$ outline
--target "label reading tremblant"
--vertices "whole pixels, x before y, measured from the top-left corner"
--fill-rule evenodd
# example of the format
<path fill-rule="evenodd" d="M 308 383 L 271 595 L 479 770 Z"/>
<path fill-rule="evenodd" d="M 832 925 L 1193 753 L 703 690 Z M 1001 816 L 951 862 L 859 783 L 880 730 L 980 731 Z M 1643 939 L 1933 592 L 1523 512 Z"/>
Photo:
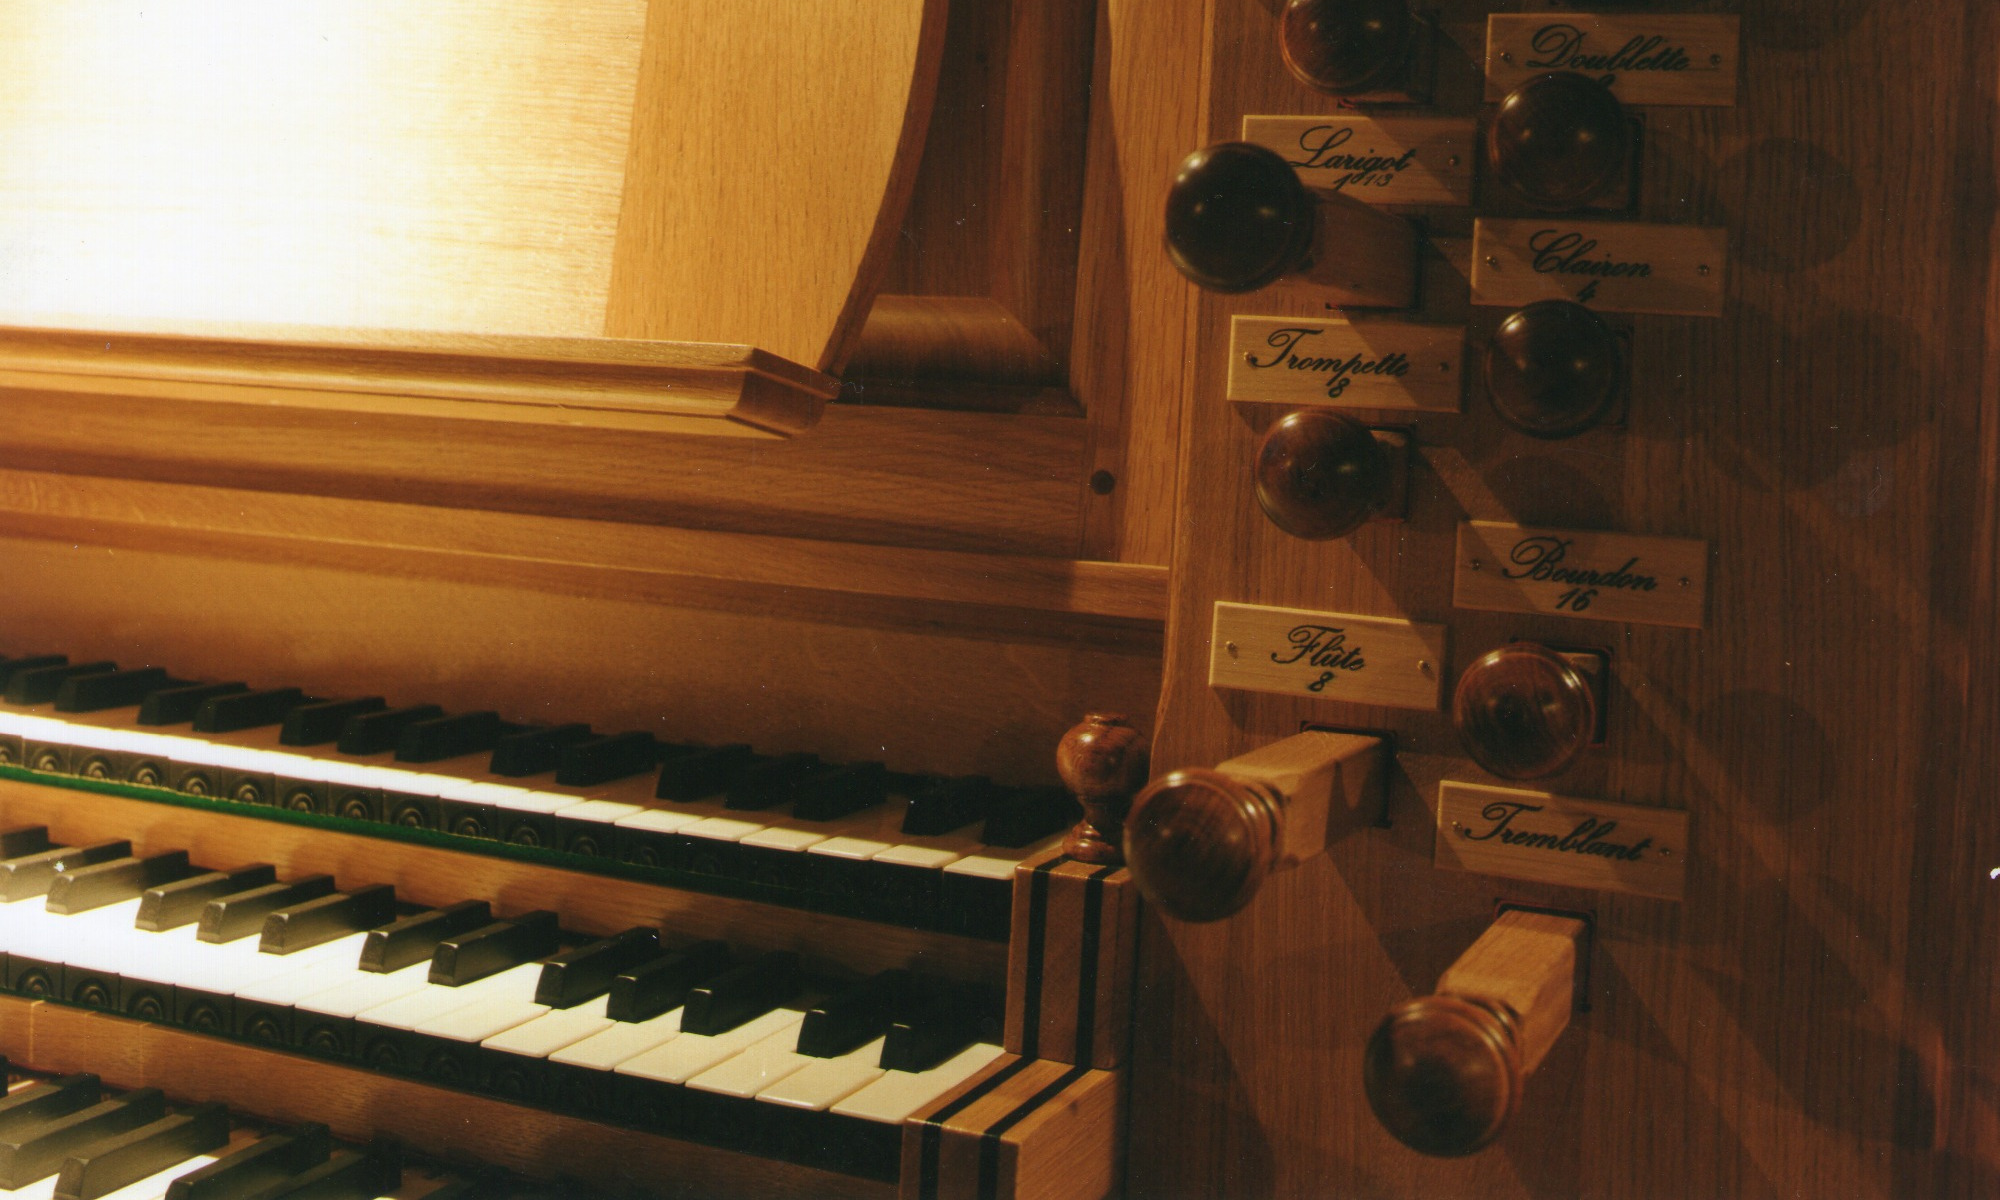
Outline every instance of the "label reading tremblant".
<path fill-rule="evenodd" d="M 1454 607 L 1474 610 L 1539 613 L 1607 621 L 1699 628 L 1705 623 L 1707 543 L 1689 539 L 1525 527 L 1503 523 L 1474 521 L 1459 525 L 1454 572 Z"/>
<path fill-rule="evenodd" d="M 1734 16 L 1706 15 L 1543 13 L 1489 15 L 1486 67 L 1486 99 L 1496 101 L 1527 77 L 1548 72 L 1574 72 L 1602 81 L 1627 105 L 1728 106 L 1736 102 L 1739 49 L 1739 19 Z"/>
<path fill-rule="evenodd" d="M 1270 148 L 1291 164 L 1307 187 L 1341 193 L 1375 204 L 1469 205 L 1476 136 L 1474 122 L 1468 118 L 1374 118 L 1359 116 L 1249 116 L 1243 118 L 1243 140 Z"/>
<path fill-rule="evenodd" d="M 1373 321 L 1357 324 L 1337 319 L 1236 316 L 1232 321 L 1228 400 L 1363 408 L 1457 412 L 1460 407 L 1460 378 L 1464 333 L 1462 328 Z"/>
<path fill-rule="evenodd" d="M 1679 900 L 1684 896 L 1689 818 L 1684 811 L 1564 797 L 1541 792 L 1444 781 L 1440 786 L 1434 856 L 1434 866 L 1537 882 Z"/>
<path fill-rule="evenodd" d="M 1436 710 L 1439 706 L 1446 628 L 1404 620 L 1223 602 L 1215 604 L 1209 686 L 1418 710 Z"/>
<path fill-rule="evenodd" d="M 1555 216 L 1515 219 L 1482 219 L 1475 221 L 1471 282 L 1472 302 L 1480 305 L 1517 306 L 1545 299 L 1570 299 L 1598 310 L 1707 316 L 1721 315 L 1728 231 L 1722 228 L 1569 220 Z"/>

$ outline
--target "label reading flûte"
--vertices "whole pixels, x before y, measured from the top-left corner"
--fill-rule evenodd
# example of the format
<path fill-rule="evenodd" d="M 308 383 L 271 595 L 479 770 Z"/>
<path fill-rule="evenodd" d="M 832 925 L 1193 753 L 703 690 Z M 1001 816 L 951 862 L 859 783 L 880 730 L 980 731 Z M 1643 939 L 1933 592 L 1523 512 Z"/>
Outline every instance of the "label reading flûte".
<path fill-rule="evenodd" d="M 1271 149 L 1293 166 L 1302 182 L 1314 189 L 1336 192 L 1373 204 L 1469 205 L 1476 134 L 1472 119 L 1441 117 L 1374 118 L 1362 116 L 1248 116 L 1243 119 L 1242 139 Z"/>
<path fill-rule="evenodd" d="M 1475 222 L 1471 278 L 1472 303 L 1482 305 L 1518 306 L 1545 299 L 1568 299 L 1598 310 L 1706 316 L 1722 314 L 1728 231 L 1722 228 L 1569 220 L 1554 216 L 1515 219 L 1480 219 Z"/>
<path fill-rule="evenodd" d="M 1387 618 L 1220 602 L 1215 605 L 1209 686 L 1408 709 L 1436 710 L 1439 706 L 1446 633 L 1444 626 Z"/>
<path fill-rule="evenodd" d="M 1537 613 L 1605 621 L 1702 628 L 1705 617 L 1708 550 L 1706 542 L 1689 539 L 1527 527 L 1497 522 L 1473 521 L 1459 525 L 1454 573 L 1454 607 L 1474 610 Z"/>
<path fill-rule="evenodd" d="M 1455 412 L 1460 408 L 1464 330 L 1458 326 L 1436 326 L 1374 321 L 1357 324 L 1337 319 L 1237 316 L 1232 319 L 1228 400 L 1360 408 Z"/>
<path fill-rule="evenodd" d="M 1689 842 L 1689 817 L 1685 811 L 1558 796 L 1550 793 L 1446 781 L 1440 785 L 1434 855 L 1434 866 L 1535 882 L 1679 900 L 1683 898 Z"/>
<path fill-rule="evenodd" d="M 1627 105 L 1727 106 L 1735 104 L 1739 63 L 1739 17 L 1726 15 L 1627 13 L 1608 14 L 1545 13 L 1541 14 L 1495 14 L 1488 16 L 1486 99 L 1496 101 L 1526 78 L 1549 72 L 1576 72 L 1604 83 Z"/>

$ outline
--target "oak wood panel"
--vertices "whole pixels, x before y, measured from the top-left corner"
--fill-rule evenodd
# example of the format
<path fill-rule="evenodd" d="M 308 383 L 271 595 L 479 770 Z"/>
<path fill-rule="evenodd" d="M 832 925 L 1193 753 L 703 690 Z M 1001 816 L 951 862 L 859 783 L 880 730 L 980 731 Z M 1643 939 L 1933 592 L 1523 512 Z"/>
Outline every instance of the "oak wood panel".
<path fill-rule="evenodd" d="M 1812 6 L 1755 0 L 1743 4 L 1746 70 L 1736 109 L 1649 111 L 1641 218 L 1730 227 L 1733 255 L 1723 318 L 1634 317 L 1635 389 L 1627 426 L 1549 445 L 1508 433 L 1476 394 L 1463 416 L 1417 416 L 1418 468 L 1409 521 L 1318 546 L 1287 540 L 1255 513 L 1248 470 L 1257 435 L 1280 410 L 1221 405 L 1228 316 L 1246 301 L 1203 300 L 1186 432 L 1165 688 L 1154 761 L 1160 769 L 1212 763 L 1313 722 L 1395 730 L 1399 749 L 1392 829 L 1353 839 L 1269 884 L 1244 914 L 1216 926 L 1142 922 L 1138 1058 L 1130 1172 L 1133 1195 L 1570 1196 L 1984 1195 L 2000 1167 L 1990 1066 L 1999 992 L 1990 954 L 1996 815 L 1960 781 L 1994 772 L 1994 484 L 1992 15 L 1961 4 Z M 1448 621 L 1455 666 L 1515 636 L 1612 650 L 1611 742 L 1553 785 L 1567 793 L 1688 809 L 1695 835 L 1686 906 L 1432 871 L 1431 800 L 1442 777 L 1482 781 L 1441 718 L 1212 691 L 1205 686 L 1208 612 L 1216 599 Z M 1433 980 L 1486 923 L 1496 896 L 1595 912 L 1590 1009 L 1555 1046 L 1498 1145 L 1464 1161 L 1421 1159 L 1376 1128 L 1360 1091 L 1360 1052 L 1380 1015 Z M 1700 536 L 1717 549 L 1710 628 L 1688 632 L 1451 610 L 1452 531 L 1463 518 Z M 1220 0 L 1210 35 L 1209 137 L 1225 138 L 1246 112 L 1330 112 L 1278 66 L 1272 5 Z M 1472 112 L 1484 5 L 1447 4 L 1439 111 Z M 1881 103 L 1854 104 L 1854 85 L 1882 91 Z"/>

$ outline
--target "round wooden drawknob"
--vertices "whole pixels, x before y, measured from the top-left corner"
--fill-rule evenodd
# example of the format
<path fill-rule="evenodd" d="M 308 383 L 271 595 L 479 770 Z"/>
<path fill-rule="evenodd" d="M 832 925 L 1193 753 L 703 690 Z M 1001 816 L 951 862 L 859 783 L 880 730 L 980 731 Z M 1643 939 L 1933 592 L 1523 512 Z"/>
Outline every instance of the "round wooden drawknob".
<path fill-rule="evenodd" d="M 1134 793 L 1144 784 L 1149 770 L 1149 754 L 1145 739 L 1122 714 L 1092 713 L 1066 733 L 1057 749 L 1058 773 L 1083 806 L 1084 817 L 1065 839 L 1064 853 L 1074 859 L 1104 865 L 1123 864 L 1121 841 L 1126 813 Z"/>
<path fill-rule="evenodd" d="M 1487 346 L 1483 362 L 1486 390 L 1497 413 L 1507 425 L 1532 436 L 1554 440 L 1574 436 L 1598 425 L 1611 413 L 1622 379 L 1622 349 L 1617 335 L 1600 316 L 1579 304 L 1565 300 L 1544 300 L 1529 305 L 1504 318 Z"/>
<path fill-rule="evenodd" d="M 1213 770 L 1194 768 L 1172 772 L 1147 786 L 1134 802 L 1125 827 L 1125 857 L 1143 896 L 1176 918 L 1191 922 L 1217 921 L 1238 911 L 1252 898 L 1276 862 L 1283 800 L 1269 787 L 1241 782 Z"/>
<path fill-rule="evenodd" d="M 1166 245 L 1174 266 L 1197 285 L 1216 292 L 1237 293 L 1258 289 L 1303 266 L 1310 255 L 1317 204 L 1291 166 L 1272 150 L 1248 143 L 1221 143 L 1196 151 L 1183 159 L 1167 199 Z"/>
<path fill-rule="evenodd" d="M 1454 690 L 1452 719 L 1467 753 L 1490 773 L 1511 780 L 1537 779 L 1556 774 L 1571 766 L 1593 740 L 1597 725 L 1597 701 L 1591 685 L 1570 661 L 1550 649 L 1522 641 L 1491 651 L 1464 669 Z"/>
<path fill-rule="evenodd" d="M 1621 104 L 1605 85 L 1579 74 L 1559 72 L 1535 76 L 1520 83 L 1502 99 L 1487 131 L 1486 147 L 1489 169 L 1507 188 L 1537 208 L 1554 211 L 1579 208 L 1608 191 L 1618 180 L 1631 152 L 1632 130 Z"/>
<path fill-rule="evenodd" d="M 1379 90 L 1394 82 L 1407 63 L 1417 38 L 1418 24 L 1411 16 L 1406 0 L 1289 0 L 1282 18 L 1280 38 L 1282 58 L 1291 73 L 1308 86 L 1333 95 L 1354 95 Z"/>
<path fill-rule="evenodd" d="M 1256 464 L 1256 498 L 1268 517 L 1289 535 L 1311 540 L 1324 540 L 1349 535 L 1382 512 L 1389 502 L 1393 478 L 1389 456 L 1368 428 L 1348 416 L 1324 410 L 1303 410 L 1290 413 L 1271 427 L 1260 442 Z"/>
<path fill-rule="evenodd" d="M 1392 1010 L 1371 1036 L 1364 1060 L 1364 1087 L 1372 1108 L 1382 1125 L 1402 1143 L 1422 1153 L 1441 1156 L 1469 1155 L 1493 1141 L 1517 1106 L 1523 1083 L 1518 1042 L 1507 1014 L 1481 1003 L 1450 994 L 1420 997 Z"/>

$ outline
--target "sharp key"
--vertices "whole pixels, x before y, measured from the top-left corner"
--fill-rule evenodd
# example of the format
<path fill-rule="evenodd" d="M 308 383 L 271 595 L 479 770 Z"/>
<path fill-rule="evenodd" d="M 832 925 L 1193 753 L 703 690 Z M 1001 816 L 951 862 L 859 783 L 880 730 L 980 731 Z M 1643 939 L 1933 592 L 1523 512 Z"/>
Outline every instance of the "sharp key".
<path fill-rule="evenodd" d="M 681 1032 L 713 1037 L 767 1013 L 797 993 L 801 983 L 797 953 L 778 950 L 711 979 L 693 989 L 686 999 Z"/>
<path fill-rule="evenodd" d="M 881 1066 L 888 1071 L 921 1072 L 936 1068 L 977 1041 L 987 999 L 972 987 L 924 979 L 903 991 L 902 1007 L 887 1030 Z"/>
<path fill-rule="evenodd" d="M 573 743 L 562 749 L 556 776 L 557 785 L 573 787 L 591 787 L 647 772 L 659 763 L 659 744 L 651 733 L 629 732 L 590 738 Z"/>
<path fill-rule="evenodd" d="M 373 929 L 393 920 L 396 908 L 395 891 L 391 885 L 368 885 L 344 894 L 330 894 L 270 912 L 264 919 L 259 948 L 262 953 L 285 955 L 343 937 Z"/>
<path fill-rule="evenodd" d="M 910 979 L 908 971 L 889 969 L 835 995 L 806 1012 L 796 1047 L 799 1054 L 820 1058 L 841 1056 L 886 1033 L 895 1015 L 906 1008 Z"/>
<path fill-rule="evenodd" d="M 444 712 L 438 705 L 416 705 L 361 714 L 349 718 L 342 728 L 335 749 L 342 754 L 354 756 L 369 756 L 394 749 L 405 727 L 442 716 Z"/>
<path fill-rule="evenodd" d="M 312 746 L 336 741 L 348 720 L 355 717 L 387 709 L 384 698 L 377 696 L 305 704 L 291 710 L 286 714 L 279 738 L 281 744 L 288 746 Z"/>
<path fill-rule="evenodd" d="M 15 859 L 54 848 L 45 825 L 22 825 L 0 830 L 0 861 Z"/>
<path fill-rule="evenodd" d="M 444 908 L 418 913 L 371 931 L 364 944 L 359 964 L 360 971 L 375 973 L 390 973 L 431 959 L 439 943 L 450 937 L 479 929 L 492 923 L 489 903 L 485 901 L 464 901 Z"/>
<path fill-rule="evenodd" d="M 162 932 L 197 922 L 211 900 L 264 887 L 275 881 L 275 868 L 268 864 L 256 864 L 227 872 L 213 872 L 193 876 L 150 888 L 143 894 L 135 925 L 137 929 L 149 932 Z"/>
<path fill-rule="evenodd" d="M 540 909 L 514 919 L 496 922 L 465 934 L 456 935 L 441 942 L 434 953 L 429 978 L 431 983 L 454 988 L 547 956 L 557 951 L 559 935 L 556 913 Z"/>
<path fill-rule="evenodd" d="M 65 681 L 70 678 L 111 673 L 117 670 L 115 662 L 100 661 L 91 663 L 50 665 L 12 672 L 8 678 L 4 693 L 7 703 L 26 706 L 45 704 L 55 699 Z"/>
<path fill-rule="evenodd" d="M 396 1190 L 400 1186 L 402 1173 L 398 1156 L 384 1147 L 372 1147 L 365 1152 L 345 1151 L 334 1152 L 324 1163 L 308 1169 L 293 1179 L 253 1194 L 253 1200 L 373 1200 Z"/>
<path fill-rule="evenodd" d="M 30 671 L 51 667 L 58 667 L 68 663 L 67 655 L 33 655 L 15 659 L 0 659 L 0 695 L 9 686 L 16 675 Z"/>
<path fill-rule="evenodd" d="M 672 952 L 622 973 L 613 980 L 607 1014 L 615 1022 L 636 1022 L 650 1020 L 683 1005 L 694 987 L 729 968 L 728 948 L 721 941 L 705 941 L 682 950 Z"/>
<path fill-rule="evenodd" d="M 790 799 L 802 782 L 824 770 L 825 766 L 816 755 L 805 753 L 789 753 L 748 767 L 728 788 L 724 806 L 730 809 L 756 811 L 772 808 Z"/>
<path fill-rule="evenodd" d="M 190 685 L 193 681 L 172 679 L 163 668 L 148 667 L 73 677 L 65 680 L 55 698 L 55 711 L 62 713 L 87 713 L 139 705 L 151 692 Z"/>
<path fill-rule="evenodd" d="M 310 1124 L 266 1136 L 176 1179 L 166 1192 L 166 1200 L 238 1200 L 283 1183 L 327 1161 L 332 1147 L 328 1129 L 323 1124 Z"/>
<path fill-rule="evenodd" d="M 66 915 L 76 914 L 142 896 L 147 890 L 197 874 L 199 869 L 190 865 L 185 851 L 171 851 L 142 858 L 127 857 L 60 872 L 51 884 L 45 906 L 48 912 Z"/>
<path fill-rule="evenodd" d="M 553 772 L 559 767 L 563 748 L 593 736 L 588 724 L 573 723 L 554 726 L 533 726 L 507 734 L 495 742 L 489 768 L 491 774 L 512 778 Z"/>
<path fill-rule="evenodd" d="M 117 840 L 84 847 L 60 847 L 0 862 L 0 902 L 10 902 L 45 895 L 53 884 L 59 872 L 131 856 L 130 842 Z"/>
<path fill-rule="evenodd" d="M 555 1009 L 567 1009 L 608 992 L 618 974 L 659 956 L 658 930 L 639 926 L 550 958 L 543 966 L 534 998 L 536 1003 Z"/>
<path fill-rule="evenodd" d="M 710 749 L 696 749 L 664 761 L 656 789 L 656 798 L 678 801 L 695 801 L 724 790 L 736 776 L 754 763 L 757 759 L 747 744 L 734 744 Z"/>
<path fill-rule="evenodd" d="M 801 783 L 795 790 L 794 815 L 804 820 L 817 821 L 837 820 L 883 803 L 887 796 L 888 776 L 881 762 L 871 762 L 845 765 L 820 772 Z"/>
<path fill-rule="evenodd" d="M 469 754 L 490 751 L 501 736 L 517 728 L 502 720 L 496 711 L 482 710 L 416 722 L 404 728 L 396 744 L 395 757 L 398 762 L 428 763 Z"/>
<path fill-rule="evenodd" d="M 215 697 L 205 702 L 192 719 L 192 729 L 198 733 L 225 733 L 280 724 L 291 710 L 317 701 L 318 697 L 308 697 L 296 686 L 239 693 Z"/>
<path fill-rule="evenodd" d="M 984 844 L 1017 848 L 1029 845 L 1074 824 L 1081 816 L 1080 807 L 1066 790 L 1059 788 L 1035 788 L 1020 790 L 996 802 L 987 820 L 981 839 Z"/>
<path fill-rule="evenodd" d="M 102 1101 L 101 1081 L 96 1074 L 72 1074 L 17 1090 L 0 1099 L 0 1140 L 8 1139 L 35 1125 L 81 1110 Z"/>
<path fill-rule="evenodd" d="M 966 776 L 939 781 L 912 796 L 904 815 L 901 832 L 909 836 L 938 836 L 986 819 L 990 812 L 998 790 L 989 778 L 982 776 Z"/>
<path fill-rule="evenodd" d="M 101 1143 L 69 1158 L 61 1168 L 55 1190 L 55 1200 L 95 1200 L 227 1143 L 230 1129 L 226 1107 L 218 1103 L 208 1103 L 184 1112 L 166 1116 Z"/>
<path fill-rule="evenodd" d="M 265 917 L 272 912 L 332 893 L 335 889 L 333 876 L 318 874 L 285 883 L 275 883 L 215 899 L 206 906 L 200 919 L 197 940 L 208 943 L 226 943 L 261 932 Z"/>
<path fill-rule="evenodd" d="M 56 1173 L 67 1159 L 104 1139 L 159 1120 L 166 1115 L 163 1095 L 158 1089 L 144 1088 L 107 1100 L 0 1138 L 0 1186 L 18 1189 L 29 1183 Z"/>
<path fill-rule="evenodd" d="M 241 682 L 199 683 L 182 687 L 161 689 L 148 694 L 141 703 L 136 723 L 145 726 L 164 726 L 191 722 L 203 704 L 216 697 L 250 691 L 248 685 Z"/>

